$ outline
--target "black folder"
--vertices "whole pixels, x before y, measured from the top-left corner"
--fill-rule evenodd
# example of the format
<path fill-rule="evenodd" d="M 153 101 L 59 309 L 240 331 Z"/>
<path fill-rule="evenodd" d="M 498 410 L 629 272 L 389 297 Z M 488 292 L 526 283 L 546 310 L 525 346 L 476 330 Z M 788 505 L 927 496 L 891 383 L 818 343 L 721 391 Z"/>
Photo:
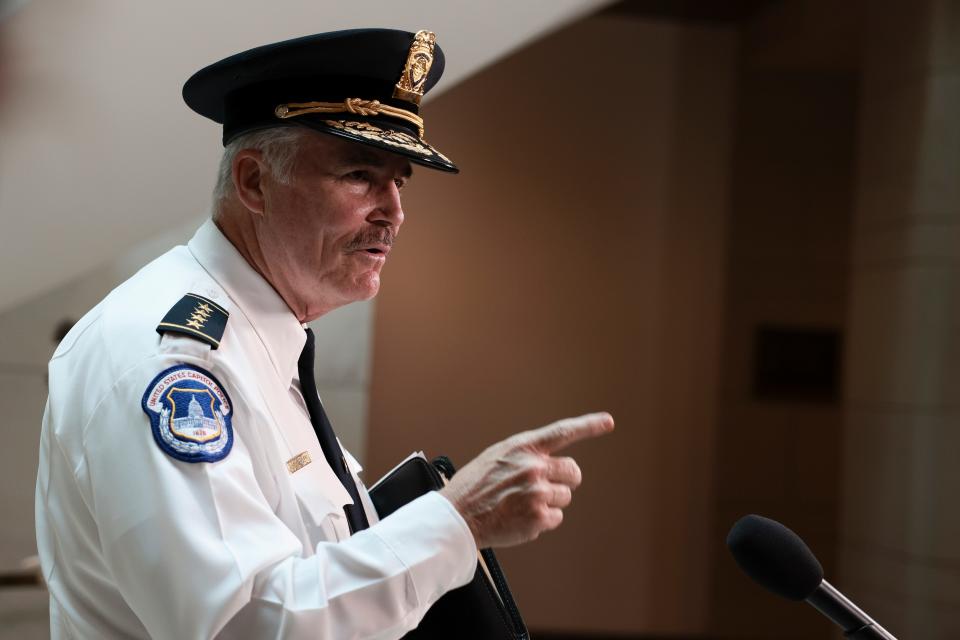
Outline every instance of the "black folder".
<path fill-rule="evenodd" d="M 479 550 L 477 569 L 471 582 L 442 596 L 428 611 L 418 627 L 404 636 L 404 640 L 529 640 L 529 635 L 492 549 Z M 370 496 L 380 518 L 384 518 L 405 504 L 429 491 L 440 489 L 456 471 L 447 457 L 438 457 L 432 463 L 417 455 L 408 459 L 379 481 L 370 491 Z"/>

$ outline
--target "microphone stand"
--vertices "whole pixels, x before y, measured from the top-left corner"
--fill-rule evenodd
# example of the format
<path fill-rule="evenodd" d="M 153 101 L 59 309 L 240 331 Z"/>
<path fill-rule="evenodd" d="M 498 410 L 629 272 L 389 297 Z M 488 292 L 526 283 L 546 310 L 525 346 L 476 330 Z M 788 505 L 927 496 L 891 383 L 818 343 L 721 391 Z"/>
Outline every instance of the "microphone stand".
<path fill-rule="evenodd" d="M 898 640 L 877 623 L 851 601 L 824 579 L 817 588 L 806 600 L 811 605 L 844 629 L 844 636 L 853 640 Z"/>
<path fill-rule="evenodd" d="M 890 640 L 895 638 L 882 628 L 871 624 L 863 627 L 849 634 L 844 634 L 846 638 L 849 638 L 853 640 Z"/>

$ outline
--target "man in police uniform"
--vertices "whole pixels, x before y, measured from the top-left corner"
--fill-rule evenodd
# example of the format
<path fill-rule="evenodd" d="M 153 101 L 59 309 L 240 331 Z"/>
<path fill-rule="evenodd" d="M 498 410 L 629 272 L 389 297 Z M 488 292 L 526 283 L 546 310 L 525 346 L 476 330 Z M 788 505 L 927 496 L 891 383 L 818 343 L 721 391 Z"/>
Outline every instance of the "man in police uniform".
<path fill-rule="evenodd" d="M 441 594 L 472 579 L 477 548 L 519 544 L 559 525 L 581 473 L 573 459 L 550 455 L 568 443 L 610 431 L 613 419 L 602 413 L 564 420 L 495 444 L 463 468 L 443 491 L 421 496 L 380 522 L 357 475 L 360 465 L 340 447 L 319 401 L 313 379 L 313 337 L 305 323 L 337 307 L 376 295 L 380 272 L 404 219 L 399 194 L 411 175 L 411 163 L 455 173 L 455 165 L 425 141 L 419 101 L 441 76 L 444 56 L 430 31 L 358 30 L 317 35 L 262 47 L 225 59 L 198 72 L 183 87 L 188 106 L 223 125 L 225 149 L 212 217 L 188 243 L 163 255 L 119 287 L 77 323 L 50 362 L 50 393 L 43 425 L 36 505 L 39 550 L 50 599 L 53 638 L 397 638 L 413 628 Z"/>

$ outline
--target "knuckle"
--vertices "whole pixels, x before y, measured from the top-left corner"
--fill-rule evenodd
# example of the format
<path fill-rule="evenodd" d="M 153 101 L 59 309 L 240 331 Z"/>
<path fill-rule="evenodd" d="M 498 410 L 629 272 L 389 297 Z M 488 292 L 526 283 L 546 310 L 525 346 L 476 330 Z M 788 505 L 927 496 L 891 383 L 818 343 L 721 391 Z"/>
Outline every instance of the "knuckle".
<path fill-rule="evenodd" d="M 534 485 L 540 480 L 540 476 L 537 470 L 531 467 L 526 467 L 519 472 L 519 478 L 521 482 L 527 485 Z"/>
<path fill-rule="evenodd" d="M 539 509 L 546 501 L 547 497 L 543 489 L 539 485 L 535 485 L 526 491 L 524 495 L 524 507 L 536 516 Z"/>
<path fill-rule="evenodd" d="M 558 508 L 551 508 L 545 506 L 541 513 L 539 520 L 540 528 L 541 531 L 551 530 L 557 528 L 561 523 L 563 519 L 563 511 Z"/>
<path fill-rule="evenodd" d="M 547 526 L 551 520 L 551 508 L 544 502 L 539 502 L 535 508 L 535 516 L 537 523 L 542 527 L 540 528 Z"/>
<path fill-rule="evenodd" d="M 540 456 L 533 458 L 530 464 L 532 469 L 541 477 L 545 476 L 549 470 L 549 461 L 547 458 Z"/>
<path fill-rule="evenodd" d="M 546 476 L 546 464 L 541 460 L 535 459 L 525 464 L 521 473 L 522 479 L 529 484 L 537 483 Z"/>
<path fill-rule="evenodd" d="M 546 483 L 540 483 L 533 489 L 533 494 L 538 504 L 545 504 L 550 502 L 553 497 L 553 492 L 552 487 Z"/>
<path fill-rule="evenodd" d="M 568 422 L 570 421 L 561 421 L 556 424 L 553 430 L 554 439 L 563 440 L 569 437 L 573 429 L 573 425 Z"/>
<path fill-rule="evenodd" d="M 564 512 L 560 509 L 554 509 L 552 528 L 558 527 L 562 524 L 564 517 Z"/>
<path fill-rule="evenodd" d="M 582 479 L 582 474 L 580 468 L 572 458 L 565 457 L 556 459 L 555 468 L 556 478 L 564 483 L 569 485 L 575 488 L 579 485 Z"/>
<path fill-rule="evenodd" d="M 514 448 L 523 445 L 527 442 L 534 436 L 534 432 L 529 430 L 519 432 L 507 438 L 500 443 L 510 448 Z"/>

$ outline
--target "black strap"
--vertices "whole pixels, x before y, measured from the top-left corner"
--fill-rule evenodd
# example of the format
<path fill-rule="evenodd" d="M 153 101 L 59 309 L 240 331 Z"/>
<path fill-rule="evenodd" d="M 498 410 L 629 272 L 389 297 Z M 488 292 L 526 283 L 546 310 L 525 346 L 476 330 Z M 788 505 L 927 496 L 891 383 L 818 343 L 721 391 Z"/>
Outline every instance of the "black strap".
<path fill-rule="evenodd" d="M 306 328 L 307 340 L 298 362 L 298 369 L 302 393 L 315 432 L 328 464 L 340 480 L 355 504 L 344 506 L 344 511 L 352 534 L 369 526 L 356 485 L 350 472 L 330 422 L 319 399 L 314 373 L 315 343 L 314 334 L 310 328 Z"/>

